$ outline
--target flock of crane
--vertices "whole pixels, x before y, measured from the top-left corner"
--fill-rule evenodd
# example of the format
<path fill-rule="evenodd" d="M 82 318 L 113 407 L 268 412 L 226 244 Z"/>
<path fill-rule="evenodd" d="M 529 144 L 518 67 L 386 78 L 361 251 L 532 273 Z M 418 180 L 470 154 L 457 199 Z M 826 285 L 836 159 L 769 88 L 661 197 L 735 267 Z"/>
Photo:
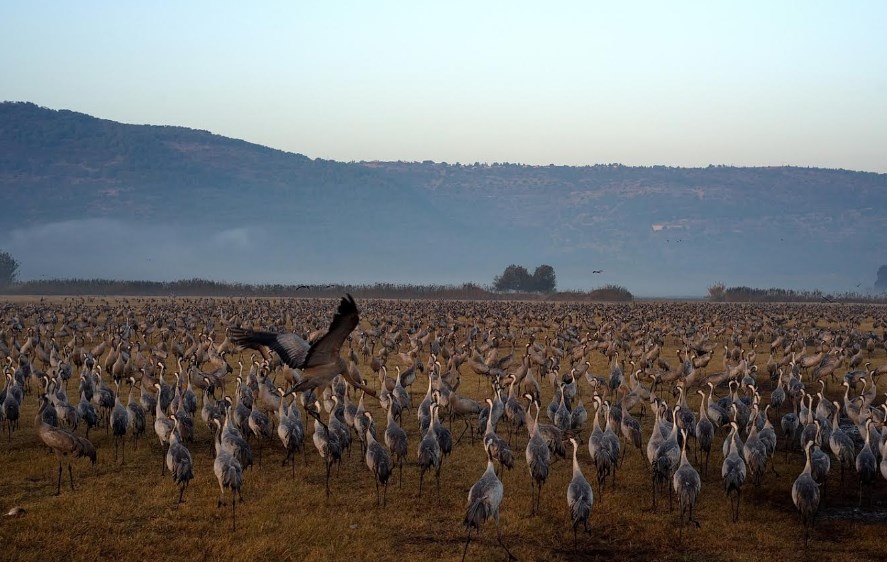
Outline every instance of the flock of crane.
<path fill-rule="evenodd" d="M 504 471 L 511 471 L 522 448 L 530 477 L 532 513 L 538 513 L 553 461 L 572 458 L 572 479 L 564 492 L 575 544 L 579 529 L 589 532 L 595 506 L 614 485 L 626 454 L 642 456 L 648 469 L 652 509 L 664 495 L 679 506 L 680 527 L 701 525 L 694 514 L 717 438 L 721 438 L 721 484 L 730 501 L 730 519 L 739 520 L 741 492 L 772 474 L 778 449 L 801 452 L 805 462 L 789 493 L 803 525 L 805 545 L 835 470 L 856 473 L 859 507 L 871 506 L 877 479 L 887 479 L 887 406 L 877 384 L 887 369 L 884 353 L 887 315 L 880 306 L 854 311 L 837 306 L 650 304 L 642 307 L 529 303 L 437 303 L 439 317 L 428 318 L 428 309 L 416 302 L 368 301 L 361 306 L 346 295 L 327 327 L 329 301 L 194 301 L 182 308 L 174 301 L 115 302 L 77 300 L 60 303 L 6 304 L 0 316 L 0 356 L 5 357 L 5 386 L 0 395 L 0 420 L 8 441 L 18 432 L 24 400 L 39 403 L 34 423 L 38 441 L 58 457 L 56 495 L 61 493 L 66 457 L 70 487 L 75 489 L 71 458 L 98 459 L 89 432 L 100 428 L 113 436 L 115 462 L 125 463 L 127 439 L 135 446 L 152 432 L 163 448 L 160 471 L 169 471 L 181 503 L 194 474 L 195 420 L 198 416 L 212 433 L 213 471 L 219 486 L 219 507 L 230 497 L 233 530 L 237 528 L 236 506 L 251 467 L 258 470 L 264 450 L 276 444 L 295 478 L 297 453 L 304 454 L 309 415 L 313 420 L 312 441 L 325 466 L 326 493 L 329 498 L 333 468 L 346 460 L 356 443 L 376 485 L 376 502 L 386 506 L 388 485 L 396 478 L 402 487 L 404 466 L 414 459 L 419 471 L 418 491 L 421 497 L 426 474 L 433 473 L 439 495 L 441 470 L 454 447 L 481 443 L 488 466 L 470 490 L 463 522 L 466 532 L 463 560 L 473 535 L 492 518 L 499 543 L 511 559 L 499 523 Z M 606 358 L 607 371 L 596 375 L 591 366 L 596 355 Z M 406 416 L 417 416 L 418 434 Z M 384 428 L 372 412 L 384 412 Z M 665 347 L 677 350 L 671 364 Z M 687 400 L 700 395 L 697 409 Z M 474 375 L 477 385 L 461 381 Z"/>

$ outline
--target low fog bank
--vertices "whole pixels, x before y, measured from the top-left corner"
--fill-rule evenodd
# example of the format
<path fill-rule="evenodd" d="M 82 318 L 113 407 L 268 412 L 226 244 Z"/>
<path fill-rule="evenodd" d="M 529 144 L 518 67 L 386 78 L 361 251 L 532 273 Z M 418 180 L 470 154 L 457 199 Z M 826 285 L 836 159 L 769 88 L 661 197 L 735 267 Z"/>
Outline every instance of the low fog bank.
<path fill-rule="evenodd" d="M 261 284 L 364 283 L 458 284 L 469 282 L 486 285 L 511 262 L 531 268 L 546 262 L 555 268 L 560 290 L 588 290 L 608 284 L 623 285 L 638 296 L 659 297 L 704 296 L 710 284 L 721 281 L 729 286 L 742 285 L 755 287 L 866 293 L 870 291 L 878 265 L 877 255 L 862 260 L 848 252 L 837 261 L 821 265 L 806 259 L 786 259 L 785 253 L 750 250 L 754 259 L 736 260 L 726 246 L 705 256 L 692 252 L 651 250 L 649 245 L 564 250 L 493 237 L 486 239 L 425 240 L 420 232 L 385 232 L 381 237 L 368 233 L 306 233 L 296 225 L 268 224 L 213 226 L 187 226 L 137 223 L 97 218 L 52 223 L 7 231 L 0 238 L 0 248 L 9 252 L 21 263 L 19 278 L 26 281 L 53 278 L 89 278 L 160 281 L 199 278 L 219 281 Z"/>

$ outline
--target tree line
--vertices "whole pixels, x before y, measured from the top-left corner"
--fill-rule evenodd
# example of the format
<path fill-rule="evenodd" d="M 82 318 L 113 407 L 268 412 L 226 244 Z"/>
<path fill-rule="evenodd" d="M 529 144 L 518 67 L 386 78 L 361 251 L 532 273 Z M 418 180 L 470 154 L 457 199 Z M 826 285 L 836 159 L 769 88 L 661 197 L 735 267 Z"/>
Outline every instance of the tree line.
<path fill-rule="evenodd" d="M 494 278 L 493 285 L 494 290 L 501 292 L 510 291 L 532 293 L 553 293 L 556 288 L 556 275 L 552 266 L 545 264 L 538 266 L 532 275 L 524 266 L 512 264 L 505 268 L 502 274 Z"/>

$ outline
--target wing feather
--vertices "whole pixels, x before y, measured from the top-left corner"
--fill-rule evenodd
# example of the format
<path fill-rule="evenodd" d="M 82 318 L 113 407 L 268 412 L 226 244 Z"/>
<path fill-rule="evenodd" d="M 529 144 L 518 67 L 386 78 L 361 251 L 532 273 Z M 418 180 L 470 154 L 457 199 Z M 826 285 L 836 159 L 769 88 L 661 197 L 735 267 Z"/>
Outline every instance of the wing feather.
<path fill-rule="evenodd" d="M 359 323 L 359 313 L 354 300 L 350 294 L 346 294 L 341 300 L 336 313 L 326 334 L 309 347 L 304 363 L 305 368 L 324 364 L 334 360 L 338 354 L 344 341 Z"/>
<path fill-rule="evenodd" d="M 258 331 L 233 326 L 229 331 L 229 336 L 232 342 L 239 346 L 256 349 L 260 346 L 267 346 L 277 354 L 285 364 L 292 368 L 301 368 L 305 362 L 309 349 L 309 345 L 304 339 L 293 333 L 278 333 Z"/>

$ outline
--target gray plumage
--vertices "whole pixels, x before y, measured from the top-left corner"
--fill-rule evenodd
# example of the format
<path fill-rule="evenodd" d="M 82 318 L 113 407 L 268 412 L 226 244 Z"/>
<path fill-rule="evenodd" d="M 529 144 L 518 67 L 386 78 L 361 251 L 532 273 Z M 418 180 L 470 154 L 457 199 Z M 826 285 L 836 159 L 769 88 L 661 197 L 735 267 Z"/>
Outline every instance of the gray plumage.
<path fill-rule="evenodd" d="M 495 429 L 494 415 L 490 415 L 488 419 L 484 439 L 485 448 L 489 449 L 494 459 L 498 462 L 501 467 L 512 469 L 514 465 L 514 458 L 510 447 L 507 442 L 496 434 Z M 486 400 L 491 412 L 495 411 L 495 402 L 490 399 Z"/>
<path fill-rule="evenodd" d="M 865 443 L 856 457 L 855 464 L 859 479 L 859 502 L 861 507 L 863 499 L 863 487 L 868 486 L 870 487 L 878 471 L 878 464 L 877 459 L 871 446 L 871 433 L 870 428 L 873 423 L 872 419 L 866 420 L 865 431 Z"/>
<path fill-rule="evenodd" d="M 734 523 L 739 520 L 739 507 L 742 487 L 746 478 L 747 473 L 746 464 L 736 447 L 735 443 L 731 443 L 728 453 L 723 462 L 721 473 L 725 492 L 730 500 L 731 504 L 731 516 Z"/>
<path fill-rule="evenodd" d="M 286 455 L 281 463 L 284 467 L 289 460 L 292 464 L 292 476 L 295 477 L 295 465 L 294 454 L 303 448 L 304 432 L 304 427 L 301 420 L 301 415 L 295 408 L 294 403 L 287 407 L 283 398 L 280 399 L 278 409 L 278 419 L 277 434 L 284 448 Z M 281 397 L 285 394 L 283 389 L 277 389 Z"/>
<path fill-rule="evenodd" d="M 588 521 L 591 515 L 594 498 L 592 487 L 584 476 L 579 465 L 577 456 L 578 444 L 575 439 L 571 438 L 570 441 L 573 447 L 573 473 L 572 478 L 567 490 L 567 501 L 570 512 L 572 526 L 574 533 L 574 544 L 576 541 L 577 527 L 581 524 L 587 533 L 589 532 Z"/>
<path fill-rule="evenodd" d="M 122 460 L 125 464 L 125 437 L 129 423 L 129 418 L 127 410 L 120 401 L 119 396 L 119 384 L 115 382 L 118 391 L 115 395 L 113 408 L 111 412 L 111 424 L 115 447 L 115 462 L 117 459 L 118 446 L 122 446 Z"/>
<path fill-rule="evenodd" d="M 501 530 L 499 524 L 499 511 L 504 493 L 504 488 L 494 469 L 491 449 L 486 447 L 488 460 L 486 470 L 478 481 L 474 483 L 469 491 L 467 508 L 463 523 L 468 533 L 462 558 L 464 562 L 473 529 L 479 531 L 484 522 L 492 518 L 496 522 L 498 542 L 507 552 L 510 560 L 516 559 L 502 541 Z"/>
<path fill-rule="evenodd" d="M 706 394 L 701 390 L 696 391 L 701 397 L 699 418 L 696 424 L 696 440 L 698 449 L 702 450 L 705 455 L 704 464 L 704 471 L 707 475 L 710 454 L 713 441 L 715 428 L 714 425 L 705 413 Z"/>
<path fill-rule="evenodd" d="M 402 485 L 402 481 L 403 463 L 408 453 L 408 439 L 406 433 L 396 422 L 390 408 L 387 413 L 387 425 L 384 434 L 384 440 L 392 455 L 399 469 L 399 485 Z"/>
<path fill-rule="evenodd" d="M 612 472 L 614 464 L 609 446 L 609 442 L 605 439 L 604 432 L 600 429 L 599 415 L 602 402 L 599 397 L 595 396 L 593 429 L 589 437 L 588 446 L 590 455 L 596 468 L 597 480 L 602 498 L 605 480 Z"/>
<path fill-rule="evenodd" d="M 804 469 L 794 482 L 792 488 L 792 500 L 799 512 L 804 530 L 804 543 L 806 548 L 809 536 L 809 530 L 813 527 L 820 502 L 820 496 L 819 485 L 814 480 L 812 476 L 811 451 L 813 444 L 811 440 L 806 446 L 806 464 Z"/>
<path fill-rule="evenodd" d="M 330 492 L 330 488 L 329 483 L 331 468 L 334 463 L 338 464 L 341 460 L 342 452 L 342 447 L 338 440 L 338 436 L 319 420 L 319 416 L 315 416 L 314 432 L 312 438 L 315 446 L 325 463 L 326 471 L 326 477 L 325 481 L 326 491 L 326 497 L 329 498 Z M 319 411 L 319 404 L 315 402 L 316 407 Z"/>
<path fill-rule="evenodd" d="M 85 393 L 81 391 L 81 399 L 77 407 L 79 419 L 85 423 L 87 427 L 86 432 L 86 437 L 88 438 L 90 430 L 98 424 L 98 416 L 92 403 L 86 398 Z"/>
<path fill-rule="evenodd" d="M 744 459 L 750 476 L 755 486 L 759 486 L 762 481 L 768 459 L 765 446 L 761 441 L 758 435 L 757 427 L 753 424 L 750 432 L 742 450 Z"/>
<path fill-rule="evenodd" d="M 217 503 L 217 507 L 224 506 L 224 497 L 226 488 L 231 491 L 232 501 L 232 531 L 236 530 L 236 507 L 237 495 L 242 501 L 243 469 L 240 463 L 230 450 L 223 445 L 223 432 L 221 424 L 216 420 L 217 427 L 216 452 L 213 469 L 220 487 L 220 496 Z"/>
<path fill-rule="evenodd" d="M 537 408 L 536 415 L 532 423 L 528 424 L 529 438 L 525 452 L 525 456 L 531 478 L 532 492 L 532 504 L 531 513 L 535 514 L 538 510 L 541 502 L 541 489 L 547 479 L 549 474 L 550 456 L 550 451 L 542 438 L 536 430 L 539 412 Z"/>
<path fill-rule="evenodd" d="M 387 486 L 393 469 L 392 460 L 389 451 L 377 441 L 371 432 L 367 430 L 366 434 L 367 446 L 365 456 L 365 460 L 368 467 L 373 474 L 375 479 L 377 495 L 377 504 L 385 506 L 387 502 Z M 366 411 L 365 415 L 372 419 L 372 414 Z M 380 486 L 383 488 L 380 495 Z"/>
<path fill-rule="evenodd" d="M 436 434 L 430 424 L 418 446 L 418 460 L 420 471 L 419 494 L 421 496 L 425 472 L 433 468 L 435 472 L 438 493 L 439 495 L 439 489 L 440 469 L 442 457 L 442 452 Z M 438 407 L 437 405 L 432 405 L 432 413 Z"/>
<path fill-rule="evenodd" d="M 699 474 L 689 462 L 686 453 L 687 432 L 683 431 L 683 444 L 681 451 L 680 464 L 674 474 L 672 480 L 674 490 L 678 497 L 681 508 L 681 520 L 683 523 L 683 517 L 686 512 L 689 523 L 692 523 L 699 527 L 699 522 L 693 518 L 693 511 L 697 502 L 701 489 L 701 480 Z"/>
<path fill-rule="evenodd" d="M 173 481 L 179 486 L 179 494 L 178 503 L 184 503 L 184 493 L 190 482 L 193 478 L 193 462 L 190 452 L 182 442 L 175 426 L 170 436 L 169 445 L 166 456 L 166 465 L 172 476 Z"/>
<path fill-rule="evenodd" d="M 96 450 L 90 441 L 86 439 L 73 434 L 63 429 L 48 425 L 43 419 L 42 412 L 50 402 L 45 395 L 40 395 L 41 404 L 35 419 L 35 426 L 38 438 L 55 453 L 59 462 L 57 490 L 56 495 L 60 495 L 60 490 L 62 474 L 62 458 L 70 454 L 74 457 L 88 457 L 94 465 L 96 461 Z M 68 465 L 71 490 L 74 490 L 73 476 L 70 461 Z"/>
<path fill-rule="evenodd" d="M 828 442 L 831 451 L 839 463 L 841 471 L 841 479 L 843 480 L 844 471 L 845 467 L 853 467 L 855 464 L 855 448 L 852 440 L 840 427 L 838 421 L 840 414 L 840 409 L 835 401 L 836 408 L 832 419 L 832 430 Z"/>

